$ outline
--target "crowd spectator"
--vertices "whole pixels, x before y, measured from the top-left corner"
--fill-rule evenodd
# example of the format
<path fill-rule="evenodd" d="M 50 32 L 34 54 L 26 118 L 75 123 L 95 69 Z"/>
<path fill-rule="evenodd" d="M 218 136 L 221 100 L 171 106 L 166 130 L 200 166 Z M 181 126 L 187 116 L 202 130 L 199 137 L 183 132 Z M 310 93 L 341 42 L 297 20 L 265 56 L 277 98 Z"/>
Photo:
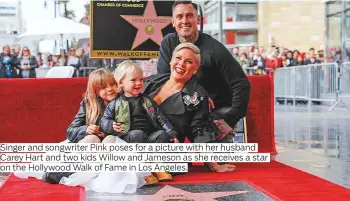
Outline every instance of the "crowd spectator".
<path fill-rule="evenodd" d="M 288 51 L 287 54 L 286 62 L 288 67 L 293 66 L 297 65 L 296 64 L 296 61 L 293 56 L 293 52 L 292 51 Z"/>
<path fill-rule="evenodd" d="M 265 68 L 266 68 L 265 64 L 265 60 L 261 55 L 261 50 L 255 47 L 253 57 L 249 59 L 250 67 L 254 68 L 255 74 L 262 75 L 260 74 L 265 74 Z"/>
<path fill-rule="evenodd" d="M 80 65 L 80 61 L 76 53 L 75 48 L 70 48 L 67 56 L 65 65 L 67 66 L 71 66 L 77 69 L 79 68 L 81 64 Z"/>
<path fill-rule="evenodd" d="M 239 55 L 239 47 L 234 47 L 236 48 L 233 48 L 232 54 L 235 59 L 240 63 L 241 66 L 242 64 L 242 62 Z"/>
<path fill-rule="evenodd" d="M 82 67 L 93 67 L 100 68 L 105 67 L 103 59 L 92 59 L 90 56 L 90 52 L 87 52 L 87 53 L 83 55 L 82 63 Z"/>
<path fill-rule="evenodd" d="M 76 56 L 78 57 L 80 66 L 82 65 L 83 61 L 83 57 L 84 53 L 85 53 L 83 48 L 78 48 L 76 52 Z"/>
<path fill-rule="evenodd" d="M 305 65 L 304 62 L 304 61 L 301 55 L 298 55 L 297 58 L 296 62 L 296 66 L 300 66 Z"/>
<path fill-rule="evenodd" d="M 14 56 L 18 58 L 20 57 L 21 47 L 21 46 L 17 44 L 17 45 L 14 46 Z"/>
<path fill-rule="evenodd" d="M 35 56 L 32 56 L 30 51 L 28 47 L 24 46 L 26 47 L 23 47 L 22 53 L 17 60 L 17 67 L 19 70 L 19 76 L 22 78 L 36 78 L 36 75 L 35 68 L 39 67 L 38 66 L 38 64 L 36 60 Z"/>
<path fill-rule="evenodd" d="M 3 52 L 0 55 L 0 78 L 18 78 L 18 74 L 16 70 L 16 66 L 17 58 L 10 52 L 11 50 L 9 45 L 5 45 L 3 48 Z"/>
<path fill-rule="evenodd" d="M 265 63 L 268 68 L 273 68 L 273 69 L 281 67 L 282 63 L 282 59 L 278 57 L 277 50 L 274 49 L 272 52 L 270 57 L 267 57 L 266 61 Z"/>
<path fill-rule="evenodd" d="M 300 54 L 301 53 L 297 50 L 294 50 L 293 55 L 294 60 L 297 61 L 297 59 Z"/>
<path fill-rule="evenodd" d="M 249 63 L 250 65 L 247 54 L 245 53 L 241 53 L 241 54 L 240 58 L 239 58 L 242 64 L 241 64 L 243 68 L 249 67 Z"/>

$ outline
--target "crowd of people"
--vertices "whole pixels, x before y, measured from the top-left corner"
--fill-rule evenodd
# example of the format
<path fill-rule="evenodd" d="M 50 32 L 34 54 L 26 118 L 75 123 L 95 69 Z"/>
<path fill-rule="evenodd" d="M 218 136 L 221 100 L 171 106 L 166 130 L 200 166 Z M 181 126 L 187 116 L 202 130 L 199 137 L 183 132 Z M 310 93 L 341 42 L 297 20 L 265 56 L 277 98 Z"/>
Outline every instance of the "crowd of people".
<path fill-rule="evenodd" d="M 122 59 L 94 59 L 90 58 L 90 52 L 85 52 L 85 48 L 80 48 L 76 49 L 73 47 L 69 48 L 66 54 L 63 50 L 61 54 L 52 55 L 49 53 L 37 53 L 36 55 L 32 55 L 30 49 L 24 45 L 23 49 L 19 44 L 11 46 L 7 45 L 3 46 L 0 56 L 0 78 L 35 78 L 35 68 L 49 68 L 61 66 L 72 66 L 78 70 L 81 67 L 89 67 L 115 69 L 117 65 L 123 61 Z M 336 62 L 342 60 L 342 53 L 340 47 L 329 49 L 327 58 L 324 57 L 324 50 L 316 50 L 310 47 L 309 52 L 303 52 L 286 48 L 273 46 L 269 48 L 259 47 L 253 45 L 247 48 L 234 47 L 232 50 L 232 54 L 236 60 L 240 63 L 246 74 L 257 75 L 266 74 L 266 69 L 272 68 L 273 69 L 283 67 L 299 66 L 311 64 L 315 64 L 327 62 Z"/>
<path fill-rule="evenodd" d="M 316 51 L 315 48 L 310 48 L 308 52 L 301 52 L 298 50 L 294 50 L 286 48 L 273 46 L 269 48 L 257 47 L 253 45 L 251 47 L 243 49 L 244 48 L 234 47 L 232 53 L 235 59 L 240 62 L 241 65 L 247 74 L 253 74 L 257 75 L 266 74 L 266 69 L 270 68 L 274 69 L 276 68 L 298 66 L 313 64 L 317 64 L 327 62 L 334 62 L 342 60 L 342 53 L 340 47 L 333 48 L 329 51 L 326 59 L 324 56 L 324 50 L 320 50 Z"/>
<path fill-rule="evenodd" d="M 71 66 L 78 70 L 81 67 L 109 68 L 113 69 L 123 60 L 115 59 L 94 59 L 90 58 L 90 54 L 82 48 L 75 49 L 74 47 L 69 48 L 67 52 L 62 51 L 61 54 L 52 55 L 49 53 L 38 53 L 35 55 L 32 54 L 30 49 L 26 46 L 22 47 L 17 44 L 12 46 L 8 45 L 4 45 L 0 54 L 0 78 L 36 78 L 35 68 L 49 68 L 63 66 Z"/>

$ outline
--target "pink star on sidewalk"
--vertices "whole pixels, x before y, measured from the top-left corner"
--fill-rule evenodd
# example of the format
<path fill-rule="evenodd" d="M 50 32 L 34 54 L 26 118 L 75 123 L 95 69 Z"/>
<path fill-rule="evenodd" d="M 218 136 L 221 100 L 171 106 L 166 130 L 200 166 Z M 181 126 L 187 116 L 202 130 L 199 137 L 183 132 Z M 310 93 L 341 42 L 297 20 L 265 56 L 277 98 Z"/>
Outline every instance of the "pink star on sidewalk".
<path fill-rule="evenodd" d="M 167 200 L 180 199 L 182 200 L 187 199 L 193 201 L 218 201 L 214 198 L 229 196 L 238 194 L 242 194 L 250 191 L 238 191 L 216 192 L 208 192 L 194 193 L 179 189 L 179 188 L 174 187 L 167 185 L 166 185 L 153 195 L 133 195 L 127 196 L 129 195 L 121 196 L 112 196 L 110 197 L 117 200 L 134 201 L 162 201 Z M 103 198 L 107 199 L 107 197 L 103 196 Z"/>
<path fill-rule="evenodd" d="M 149 39 L 153 40 L 156 43 L 160 46 L 163 38 L 162 29 L 169 25 L 171 22 L 171 17 L 165 16 L 157 16 L 157 15 L 153 1 L 154 0 L 148 0 L 146 7 L 144 11 L 144 14 L 140 16 L 130 15 L 121 15 L 122 19 L 123 18 L 136 28 L 138 29 L 137 34 L 133 43 L 132 48 L 133 49 Z"/>

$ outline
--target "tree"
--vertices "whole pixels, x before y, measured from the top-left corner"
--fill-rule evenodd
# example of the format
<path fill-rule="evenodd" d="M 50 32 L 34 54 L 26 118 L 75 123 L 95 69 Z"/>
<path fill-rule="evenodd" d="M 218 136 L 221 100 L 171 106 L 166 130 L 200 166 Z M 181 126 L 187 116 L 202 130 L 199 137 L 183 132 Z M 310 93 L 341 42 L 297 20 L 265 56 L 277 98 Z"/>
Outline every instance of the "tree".
<path fill-rule="evenodd" d="M 65 10 L 65 17 L 69 19 L 74 19 L 76 16 L 74 10 Z"/>
<path fill-rule="evenodd" d="M 74 19 L 76 16 L 74 10 L 71 10 L 67 9 L 67 5 L 69 2 L 69 0 L 59 0 L 58 3 L 60 4 L 64 4 L 64 17 L 68 18 L 69 19 Z"/>

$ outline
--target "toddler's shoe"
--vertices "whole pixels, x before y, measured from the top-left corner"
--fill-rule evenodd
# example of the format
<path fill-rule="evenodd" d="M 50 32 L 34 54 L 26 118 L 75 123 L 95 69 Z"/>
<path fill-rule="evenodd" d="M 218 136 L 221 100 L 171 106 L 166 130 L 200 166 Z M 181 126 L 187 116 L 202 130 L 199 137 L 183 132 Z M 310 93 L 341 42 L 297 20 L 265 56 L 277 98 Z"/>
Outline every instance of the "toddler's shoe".
<path fill-rule="evenodd" d="M 152 174 L 156 177 L 158 181 L 165 181 L 172 180 L 172 175 L 166 172 L 155 172 Z"/>
<path fill-rule="evenodd" d="M 144 178 L 145 182 L 146 180 L 147 185 L 150 185 L 158 183 L 158 181 L 156 177 L 152 174 L 149 175 Z"/>

